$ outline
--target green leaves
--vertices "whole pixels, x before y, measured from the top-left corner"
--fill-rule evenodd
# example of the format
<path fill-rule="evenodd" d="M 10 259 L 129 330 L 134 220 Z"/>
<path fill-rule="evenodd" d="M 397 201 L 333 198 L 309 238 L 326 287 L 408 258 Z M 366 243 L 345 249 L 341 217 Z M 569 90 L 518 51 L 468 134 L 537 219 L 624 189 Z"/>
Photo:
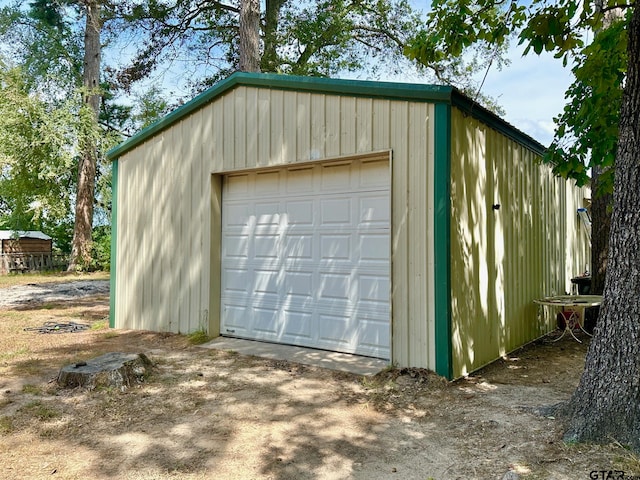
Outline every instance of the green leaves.
<path fill-rule="evenodd" d="M 579 185 L 588 184 L 590 168 L 596 166 L 604 167 L 603 190 L 612 190 L 613 167 L 618 137 L 618 116 L 621 103 L 622 87 L 626 69 L 627 19 L 615 20 L 615 0 L 595 1 L 560 0 L 556 2 L 545 0 L 533 0 L 525 6 L 516 3 L 487 0 L 435 0 L 424 29 L 416 34 L 405 50 L 408 57 L 437 68 L 454 58 L 466 57 L 475 49 L 490 46 L 504 46 L 512 35 L 518 35 L 519 44 L 525 45 L 524 54 L 550 52 L 566 66 L 572 61 L 575 80 L 566 93 L 567 104 L 556 120 L 557 126 L 554 139 L 544 159 L 554 165 L 554 172 L 562 177 L 575 179 Z M 631 5 L 622 4 L 616 14 L 630 9 Z M 585 45 L 586 38 L 593 38 L 592 42 Z"/>
<path fill-rule="evenodd" d="M 0 65 L 0 215 L 8 227 L 19 229 L 31 229 L 40 225 L 44 222 L 55 223 L 66 218 L 69 212 L 69 185 L 73 183 L 73 157 L 68 145 L 74 141 L 70 124 L 75 120 L 72 111 L 63 107 L 51 108 L 36 95 L 30 93 L 21 70 Z"/>
<path fill-rule="evenodd" d="M 595 35 L 592 43 L 582 49 L 575 57 L 576 65 L 573 69 L 575 79 L 566 94 L 567 103 L 562 114 L 555 119 L 557 126 L 553 142 L 544 160 L 554 165 L 554 172 L 566 178 L 574 178 L 581 186 L 589 181 L 588 170 L 595 166 L 601 167 L 602 172 L 599 183 L 602 193 L 611 193 L 613 188 L 613 169 L 617 145 L 619 116 L 622 98 L 622 91 L 627 62 L 627 19 L 622 19 Z"/>

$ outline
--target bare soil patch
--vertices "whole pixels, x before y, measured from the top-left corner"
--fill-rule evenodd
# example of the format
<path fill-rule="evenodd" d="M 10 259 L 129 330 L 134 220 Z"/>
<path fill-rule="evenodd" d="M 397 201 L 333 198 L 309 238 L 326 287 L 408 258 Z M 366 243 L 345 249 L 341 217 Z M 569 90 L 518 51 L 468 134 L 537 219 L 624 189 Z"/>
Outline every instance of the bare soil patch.
<path fill-rule="evenodd" d="M 569 337 L 553 344 L 541 340 L 491 365 L 469 378 L 450 383 L 421 369 L 388 369 L 370 378 L 282 361 L 277 361 L 197 347 L 185 336 L 137 331 L 122 331 L 108 329 L 108 295 L 104 293 L 85 297 L 0 307 L 0 462 L 3 479 L 57 479 L 208 479 L 502 479 L 509 470 L 526 479 L 588 479 L 592 470 L 619 470 L 628 475 L 640 475 L 639 460 L 617 445 L 567 445 L 562 442 L 562 428 L 556 420 L 535 414 L 535 408 L 567 400 L 577 383 L 583 366 L 587 343 L 579 344 Z M 111 352 L 144 353 L 154 364 L 153 372 L 144 383 L 131 388 L 60 389 L 54 381 L 61 367 Z M 92 328 L 74 333 L 42 334 L 23 330 L 48 321 L 87 323 Z"/>

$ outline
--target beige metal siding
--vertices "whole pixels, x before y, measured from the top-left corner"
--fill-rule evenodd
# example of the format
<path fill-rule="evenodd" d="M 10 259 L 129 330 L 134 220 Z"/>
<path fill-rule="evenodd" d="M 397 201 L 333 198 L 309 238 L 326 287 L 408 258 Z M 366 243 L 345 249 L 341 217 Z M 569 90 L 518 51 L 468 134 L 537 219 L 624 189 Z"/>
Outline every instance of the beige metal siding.
<path fill-rule="evenodd" d="M 220 175 L 235 171 L 349 157 L 392 154 L 392 356 L 396 364 L 434 368 L 433 328 L 433 234 L 433 104 L 276 90 L 238 86 L 119 158 L 119 194 L 116 327 L 189 332 L 203 325 L 215 334 L 219 327 L 219 250 Z"/>
<path fill-rule="evenodd" d="M 549 331 L 554 325 L 540 323 L 533 300 L 546 295 L 561 294 L 570 290 L 570 278 L 583 272 L 589 256 L 588 242 L 578 222 L 576 211 L 582 205 L 586 192 L 554 176 L 548 166 L 542 164 L 534 153 L 478 121 L 452 108 L 451 191 L 451 305 L 453 373 L 456 378 L 476 369 Z M 492 209 L 493 204 L 500 204 L 500 210 Z"/>

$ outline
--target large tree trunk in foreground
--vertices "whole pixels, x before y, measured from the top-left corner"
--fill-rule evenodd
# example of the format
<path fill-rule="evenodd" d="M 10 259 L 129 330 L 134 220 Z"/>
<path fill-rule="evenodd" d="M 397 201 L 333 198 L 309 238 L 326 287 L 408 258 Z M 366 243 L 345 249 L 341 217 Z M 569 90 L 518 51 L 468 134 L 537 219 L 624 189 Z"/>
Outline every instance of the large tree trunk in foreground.
<path fill-rule="evenodd" d="M 591 244 L 591 263 L 590 268 L 592 279 L 590 293 L 600 295 L 603 293 L 607 266 L 608 246 L 610 230 L 612 195 L 599 193 L 599 178 L 598 171 L 600 167 L 594 167 L 592 174 L 591 189 L 592 193 L 591 214 L 592 225 Z"/>
<path fill-rule="evenodd" d="M 249 72 L 260 72 L 260 54 L 259 47 L 260 25 L 260 8 L 258 0 L 240 0 L 240 7 L 239 30 L 239 43 L 240 47 L 239 56 L 239 67 L 240 71 Z"/>
<path fill-rule="evenodd" d="M 587 354 L 585 369 L 578 387 L 563 412 L 569 415 L 565 441 L 580 441 L 609 442 L 614 439 L 640 453 L 640 120 L 640 9 L 636 8 L 629 26 L 628 65 L 626 84 L 622 103 L 614 187 L 614 199 L 604 299 L 595 333 Z"/>
<path fill-rule="evenodd" d="M 80 142 L 81 147 L 78 176 L 74 231 L 70 261 L 68 270 L 73 271 L 86 268 L 91 259 L 91 252 L 92 230 L 97 158 L 97 144 L 96 135 L 101 96 L 99 89 L 100 59 L 101 53 L 100 34 L 101 30 L 100 3 L 94 0 L 87 0 L 85 4 L 86 16 L 83 86 L 85 90 L 82 109 L 89 114 L 83 121 L 83 133 Z"/>

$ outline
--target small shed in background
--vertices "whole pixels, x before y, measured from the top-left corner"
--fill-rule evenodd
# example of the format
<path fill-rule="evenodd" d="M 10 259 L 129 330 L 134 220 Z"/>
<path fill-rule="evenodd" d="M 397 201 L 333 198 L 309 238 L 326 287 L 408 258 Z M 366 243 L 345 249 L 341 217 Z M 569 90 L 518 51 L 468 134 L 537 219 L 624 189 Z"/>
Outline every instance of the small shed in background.
<path fill-rule="evenodd" d="M 582 271 L 589 258 L 589 248 L 576 213 L 589 192 L 554 176 L 550 167 L 540 162 L 545 147 L 451 87 L 243 73 L 236 73 L 108 153 L 113 169 L 111 326 L 118 328 L 188 333 L 204 327 L 211 336 L 223 335 L 303 346 L 382 358 L 398 366 L 429 368 L 448 378 L 460 377 L 551 331 L 556 324 L 539 318 L 533 299 L 570 291 L 570 279 Z"/>
<path fill-rule="evenodd" d="M 53 268 L 52 241 L 51 237 L 39 231 L 22 231 L 0 230 L 0 273 L 5 274 L 15 272 L 36 271 L 49 269 Z"/>

